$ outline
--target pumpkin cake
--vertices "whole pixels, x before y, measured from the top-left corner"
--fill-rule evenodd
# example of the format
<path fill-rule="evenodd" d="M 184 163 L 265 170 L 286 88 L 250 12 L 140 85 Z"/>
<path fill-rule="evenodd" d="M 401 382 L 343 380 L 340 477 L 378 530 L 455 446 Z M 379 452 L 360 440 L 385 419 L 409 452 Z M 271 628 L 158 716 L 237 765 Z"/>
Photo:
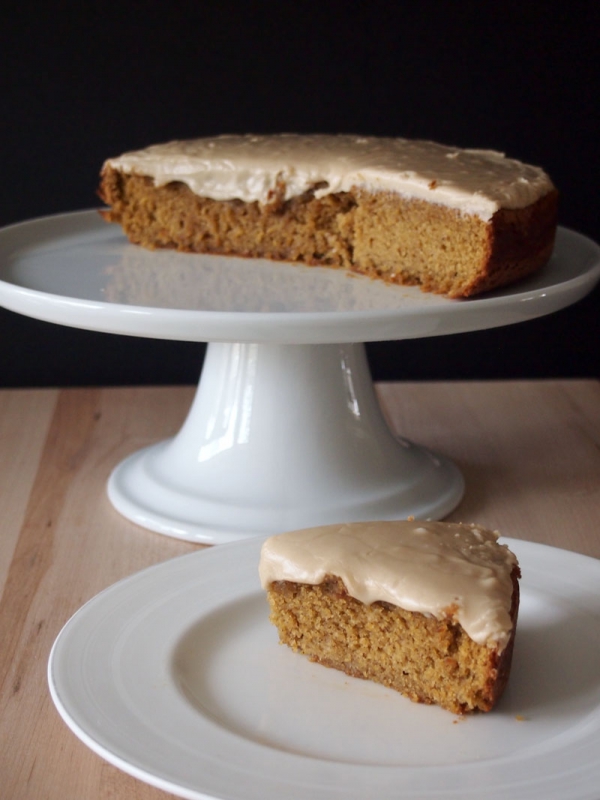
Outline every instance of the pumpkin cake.
<path fill-rule="evenodd" d="M 436 704 L 455 713 L 491 710 L 500 698 L 509 677 L 519 602 L 519 567 L 515 555 L 504 545 L 498 543 L 498 534 L 479 526 L 440 522 L 388 521 L 324 526 L 272 536 L 263 543 L 259 569 L 262 586 L 267 592 L 272 622 L 278 629 L 280 641 L 313 661 L 392 688 L 416 702 Z"/>

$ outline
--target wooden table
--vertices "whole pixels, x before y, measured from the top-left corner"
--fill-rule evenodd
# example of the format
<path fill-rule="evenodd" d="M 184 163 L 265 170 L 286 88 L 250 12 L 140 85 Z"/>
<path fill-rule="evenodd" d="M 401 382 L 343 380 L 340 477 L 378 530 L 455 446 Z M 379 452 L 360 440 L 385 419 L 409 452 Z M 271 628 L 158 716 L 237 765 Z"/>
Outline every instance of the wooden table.
<path fill-rule="evenodd" d="M 12 800 L 132 800 L 156 800 L 170 796 L 120 772 L 87 749 L 67 728 L 54 708 L 47 689 L 46 670 L 50 648 L 61 627 L 84 602 L 117 580 L 154 563 L 197 550 L 197 546 L 146 531 L 125 520 L 111 506 L 104 491 L 110 471 L 127 453 L 176 432 L 188 411 L 194 388 L 154 388 L 9 390 L 0 392 L 0 708 L 0 797 Z M 393 429 L 452 458 L 464 472 L 467 488 L 465 499 L 450 518 L 488 525 L 511 537 L 550 544 L 600 558 L 600 382 L 571 381 L 479 383 L 381 384 L 378 389 L 384 410 Z"/>

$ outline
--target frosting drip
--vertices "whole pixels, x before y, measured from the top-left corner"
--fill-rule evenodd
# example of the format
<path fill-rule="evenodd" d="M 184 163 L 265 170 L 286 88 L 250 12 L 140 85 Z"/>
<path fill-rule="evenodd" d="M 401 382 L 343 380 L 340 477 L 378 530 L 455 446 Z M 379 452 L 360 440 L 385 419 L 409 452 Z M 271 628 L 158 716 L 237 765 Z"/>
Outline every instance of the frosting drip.
<path fill-rule="evenodd" d="M 341 578 L 349 594 L 365 604 L 383 600 L 404 609 L 442 618 L 451 612 L 474 642 L 503 648 L 509 640 L 512 627 L 510 612 L 513 589 L 511 573 L 518 560 L 506 546 L 496 543 L 499 535 L 480 526 L 441 522 L 385 521 L 331 525 L 275 535 L 266 540 L 262 547 L 259 571 L 262 586 L 265 590 L 272 582 L 281 580 L 317 585 L 329 574 Z"/>
<path fill-rule="evenodd" d="M 543 169 L 518 162 L 494 151 L 453 148 L 432 142 L 395 138 L 330 135 L 279 134 L 275 135 L 230 135 L 158 144 L 108 160 L 105 164 L 124 172 L 150 176 L 158 187 L 174 181 L 184 182 L 196 195 L 217 200 L 239 199 L 246 202 L 268 203 L 275 193 L 283 190 L 285 200 L 314 189 L 315 197 L 360 188 L 375 192 L 387 191 L 448 206 L 488 221 L 499 208 L 522 208 L 534 202 L 554 187 Z"/>

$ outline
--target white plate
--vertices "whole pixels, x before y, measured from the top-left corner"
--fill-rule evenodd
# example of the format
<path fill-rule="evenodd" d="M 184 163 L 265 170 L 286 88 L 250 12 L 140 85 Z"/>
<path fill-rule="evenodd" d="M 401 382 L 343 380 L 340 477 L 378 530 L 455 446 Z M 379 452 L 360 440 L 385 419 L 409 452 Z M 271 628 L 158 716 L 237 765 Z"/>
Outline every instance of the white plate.
<path fill-rule="evenodd" d="M 67 624 L 55 642 L 48 667 L 52 698 L 65 721 L 82 741 L 112 764 L 148 783 L 187 798 L 226 798 L 230 800 L 333 800 L 453 798 L 485 800 L 597 800 L 600 789 L 600 562 L 580 555 L 522 541 L 508 541 L 523 565 L 522 604 L 512 677 L 507 692 L 494 713 L 460 719 L 438 708 L 416 705 L 391 690 L 318 666 L 278 645 L 256 574 L 261 540 L 250 540 L 201 551 L 153 567 L 116 584 L 86 604 Z"/>
<path fill-rule="evenodd" d="M 280 344 L 317 344 L 402 339 L 470 331 L 515 323 L 547 314 L 571 304 L 589 292 L 600 277 L 600 247 L 585 236 L 559 228 L 555 251 L 545 268 L 532 277 L 507 288 L 461 302 L 421 292 L 418 288 L 391 286 L 339 270 L 275 263 L 271 261 L 179 253 L 167 250 L 150 252 L 128 243 L 118 226 L 106 224 L 94 210 L 37 219 L 0 229 L 0 303 L 11 310 L 48 321 L 100 331 L 150 337 L 196 341 L 276 342 Z"/>

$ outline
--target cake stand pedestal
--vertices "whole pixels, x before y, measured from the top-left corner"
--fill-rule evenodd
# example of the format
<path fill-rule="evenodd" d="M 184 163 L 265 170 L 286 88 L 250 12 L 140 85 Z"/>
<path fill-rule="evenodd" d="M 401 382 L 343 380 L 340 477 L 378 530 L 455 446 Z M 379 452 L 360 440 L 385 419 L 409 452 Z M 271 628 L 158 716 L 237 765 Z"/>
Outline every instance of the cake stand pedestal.
<path fill-rule="evenodd" d="M 208 347 L 196 396 L 183 427 L 174 438 L 139 451 L 120 464 L 112 474 L 107 488 L 113 505 L 125 516 L 143 526 L 168 535 L 206 542 L 223 542 L 256 535 L 328 523 L 359 520 L 415 517 L 440 519 L 459 503 L 464 489 L 462 476 L 451 462 L 390 433 L 376 399 L 363 344 L 293 345 L 242 343 L 210 343 Z"/>
<path fill-rule="evenodd" d="M 149 253 L 128 243 L 116 226 L 107 226 L 93 210 L 29 221 L 0 230 L 0 304 L 16 312 L 55 323 L 118 334 L 209 343 L 197 394 L 185 423 L 175 437 L 133 454 L 114 469 L 108 484 L 109 499 L 122 514 L 142 526 L 164 534 L 205 543 L 220 543 L 294 528 L 356 520 L 395 518 L 442 518 L 459 504 L 464 488 L 460 471 L 443 457 L 391 434 L 377 402 L 362 342 L 444 335 L 512 324 L 551 313 L 584 297 L 600 279 L 600 247 L 582 235 L 559 228 L 555 250 L 547 266 L 534 276 L 504 290 L 463 302 L 427 295 L 415 288 L 392 287 L 364 278 L 351 278 L 341 271 L 212 256 L 196 256 L 166 251 Z"/>

